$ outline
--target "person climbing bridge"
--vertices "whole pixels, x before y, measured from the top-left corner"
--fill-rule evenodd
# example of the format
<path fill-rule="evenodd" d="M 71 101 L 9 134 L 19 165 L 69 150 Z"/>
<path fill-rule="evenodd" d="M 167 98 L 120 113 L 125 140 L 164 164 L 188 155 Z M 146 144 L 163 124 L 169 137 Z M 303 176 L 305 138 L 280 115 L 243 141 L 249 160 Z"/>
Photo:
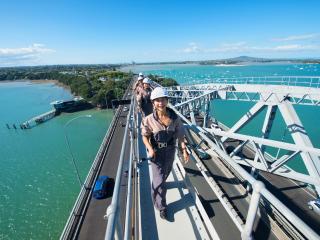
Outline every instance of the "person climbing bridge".
<path fill-rule="evenodd" d="M 142 120 L 141 127 L 141 132 L 144 143 L 148 151 L 148 154 L 151 159 L 151 163 L 153 179 L 151 188 L 152 198 L 155 208 L 159 210 L 161 219 L 168 219 L 166 196 L 167 190 L 165 184 L 167 178 L 171 172 L 175 155 L 176 145 L 177 138 L 182 152 L 185 163 L 189 161 L 189 157 L 184 140 L 184 129 L 182 121 L 179 117 L 171 108 L 167 107 L 168 103 L 168 93 L 164 88 L 158 87 L 151 92 L 150 98 L 154 108 L 153 113 L 147 116 Z"/>
<path fill-rule="evenodd" d="M 140 110 L 142 114 L 142 117 L 144 117 L 152 113 L 153 111 L 153 107 L 150 97 L 152 90 L 150 86 L 151 81 L 150 79 L 146 77 L 143 81 L 143 88 L 140 89 L 138 94 L 137 97 L 138 110 Z"/>

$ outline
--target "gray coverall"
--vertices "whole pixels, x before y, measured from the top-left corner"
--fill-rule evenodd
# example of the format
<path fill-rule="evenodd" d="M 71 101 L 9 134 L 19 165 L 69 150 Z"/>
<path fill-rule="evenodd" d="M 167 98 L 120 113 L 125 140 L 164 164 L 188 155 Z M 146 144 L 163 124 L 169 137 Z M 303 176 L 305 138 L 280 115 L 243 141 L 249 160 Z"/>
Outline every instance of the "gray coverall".
<path fill-rule="evenodd" d="M 137 100 L 138 104 L 142 111 L 144 117 L 152 113 L 153 111 L 153 107 L 152 103 L 150 99 L 150 95 L 152 90 L 150 88 L 146 89 L 142 88 L 142 89 L 140 88 L 137 96 Z"/>
<path fill-rule="evenodd" d="M 159 210 L 163 210 L 167 207 L 166 200 L 166 194 L 167 190 L 165 184 L 165 182 L 170 173 L 171 172 L 175 154 L 176 140 L 178 139 L 182 140 L 184 136 L 184 130 L 183 125 L 181 120 L 171 108 L 167 108 L 168 113 L 171 120 L 172 120 L 169 126 L 163 125 L 158 119 L 157 115 L 155 111 L 143 119 L 141 125 L 141 134 L 144 136 L 149 137 L 152 145 L 155 151 L 155 157 L 151 160 L 151 164 L 153 177 L 152 188 L 151 186 L 152 199 L 155 207 Z"/>
<path fill-rule="evenodd" d="M 141 89 L 143 89 L 143 83 L 138 81 L 134 84 L 134 85 L 133 89 L 135 94 L 138 95 Z"/>

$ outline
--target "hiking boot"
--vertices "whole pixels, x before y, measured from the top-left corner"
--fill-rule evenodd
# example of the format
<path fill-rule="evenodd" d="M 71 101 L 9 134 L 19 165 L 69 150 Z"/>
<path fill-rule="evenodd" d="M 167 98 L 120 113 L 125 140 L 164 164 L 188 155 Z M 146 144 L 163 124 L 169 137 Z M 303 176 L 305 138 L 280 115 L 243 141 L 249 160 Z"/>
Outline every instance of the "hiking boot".
<path fill-rule="evenodd" d="M 165 220 L 167 220 L 168 216 L 167 215 L 167 209 L 162 209 L 164 210 L 160 210 L 160 217 Z"/>

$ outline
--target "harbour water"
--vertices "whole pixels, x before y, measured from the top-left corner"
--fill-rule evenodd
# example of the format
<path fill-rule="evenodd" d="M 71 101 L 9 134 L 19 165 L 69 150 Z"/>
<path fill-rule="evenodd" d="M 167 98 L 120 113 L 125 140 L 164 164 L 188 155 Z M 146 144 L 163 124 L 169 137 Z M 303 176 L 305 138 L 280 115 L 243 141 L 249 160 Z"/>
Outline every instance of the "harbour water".
<path fill-rule="evenodd" d="M 112 111 L 107 110 L 101 111 L 93 110 L 61 115 L 47 122 L 29 130 L 13 129 L 7 129 L 6 124 L 18 126 L 22 122 L 51 109 L 50 102 L 59 99 L 67 99 L 72 98 L 70 92 L 51 83 L 41 84 L 34 84 L 27 82 L 0 83 L 0 167 L 1 171 L 0 192 L 0 239 L 57 239 L 60 235 L 80 188 L 71 160 L 70 152 L 65 141 L 65 132 L 70 140 L 71 150 L 75 157 L 76 163 L 80 171 L 81 179 L 84 179 L 101 143 L 103 137 L 113 117 Z M 153 65 L 128 67 L 123 70 L 148 73 L 174 78 L 180 83 L 192 83 L 197 80 L 207 80 L 216 77 L 271 76 L 289 75 L 304 76 L 320 76 L 320 65 L 308 64 L 297 65 L 293 64 L 277 64 L 275 65 L 226 66 L 172 65 Z M 236 102 L 216 101 L 211 106 L 211 114 L 220 121 L 231 127 L 253 104 L 246 102 Z M 320 108 L 312 106 L 295 106 L 297 111 L 315 147 L 320 148 L 320 130 L 317 124 L 320 117 Z M 277 124 L 271 135 L 271 139 L 282 139 L 289 142 L 293 141 L 284 130 L 284 123 L 278 113 L 276 119 Z M 263 112 L 248 127 L 244 128 L 241 132 L 259 136 L 263 118 Z M 290 162 L 291 167 L 302 172 L 306 171 L 302 163 L 298 161 Z M 88 114 L 92 115 L 92 118 L 80 117 Z M 74 118 L 74 120 L 65 128 L 66 123 Z"/>
<path fill-rule="evenodd" d="M 193 84 L 197 82 L 210 82 L 211 79 L 222 78 L 256 77 L 273 76 L 320 76 L 320 64 L 276 64 L 260 64 L 224 66 L 202 65 L 190 64 L 156 65 L 139 65 L 129 66 L 122 69 L 124 71 L 131 71 L 137 73 L 142 72 L 146 74 L 152 74 L 175 79 L 180 84 Z M 211 105 L 210 114 L 219 121 L 230 127 L 236 123 L 254 104 L 249 102 L 230 101 L 214 100 Z M 320 129 L 318 123 L 318 119 L 320 119 L 320 106 L 301 106 L 295 105 L 294 107 L 298 114 L 312 142 L 314 147 L 320 148 Z M 270 139 L 279 140 L 292 143 L 293 141 L 290 135 L 286 130 L 284 122 L 278 110 L 271 133 Z M 259 137 L 261 136 L 261 129 L 264 121 L 265 111 L 262 111 L 258 116 L 239 132 Z M 300 157 L 298 156 L 286 164 L 295 170 L 304 173 L 308 173 Z M 269 149 L 267 150 L 275 156 L 277 155 L 278 149 Z M 285 151 L 280 151 L 279 156 L 285 154 Z"/>
<path fill-rule="evenodd" d="M 320 64 L 261 64 L 222 66 L 187 64 L 163 64 L 161 65 L 138 65 L 128 66 L 123 68 L 124 71 L 143 72 L 147 74 L 153 74 L 165 77 L 169 77 L 177 80 L 180 84 L 189 83 L 189 84 L 200 80 L 209 80 L 213 78 L 225 78 L 248 77 L 278 76 L 320 76 Z"/>
<path fill-rule="evenodd" d="M 51 83 L 39 84 L 34 84 L 27 82 L 0 83 L 0 109 L 1 113 L 0 124 L 0 167 L 1 171 L 0 192 L 0 239 L 58 239 L 71 210 L 80 188 L 75 171 L 71 161 L 70 150 L 73 154 L 82 180 L 84 180 L 113 116 L 112 110 L 94 110 L 84 111 L 68 114 L 63 114 L 33 128 L 26 130 L 21 130 L 18 125 L 29 118 L 51 110 L 50 102 L 59 99 L 69 99 L 73 97 L 68 91 Z M 66 147 L 65 133 L 69 137 L 70 149 Z M 11 124 L 16 124 L 18 129 L 13 129 Z M 92 117 L 77 117 L 84 115 L 92 115 Z M 7 130 L 6 124 L 12 128 Z M 73 121 L 66 125 L 69 120 Z"/>

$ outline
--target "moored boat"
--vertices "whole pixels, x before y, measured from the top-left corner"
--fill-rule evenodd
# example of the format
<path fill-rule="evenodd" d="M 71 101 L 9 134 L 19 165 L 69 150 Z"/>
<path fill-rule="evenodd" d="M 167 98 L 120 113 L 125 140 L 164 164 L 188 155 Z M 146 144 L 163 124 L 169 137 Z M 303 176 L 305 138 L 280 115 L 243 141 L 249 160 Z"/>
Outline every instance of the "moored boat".
<path fill-rule="evenodd" d="M 87 109 L 92 108 L 92 105 L 81 97 L 75 97 L 74 99 L 68 100 L 58 100 L 50 103 L 58 112 L 73 112 Z"/>

